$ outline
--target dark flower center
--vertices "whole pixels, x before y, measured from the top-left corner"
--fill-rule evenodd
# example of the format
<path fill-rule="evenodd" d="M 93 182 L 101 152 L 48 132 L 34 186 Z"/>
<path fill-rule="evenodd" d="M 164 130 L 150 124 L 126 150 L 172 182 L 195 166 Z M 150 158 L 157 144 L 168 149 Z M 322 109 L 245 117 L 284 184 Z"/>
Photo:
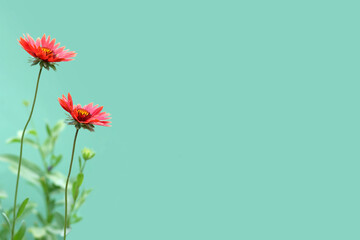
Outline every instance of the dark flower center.
<path fill-rule="evenodd" d="M 77 117 L 79 121 L 85 121 L 91 117 L 91 115 L 87 110 L 80 108 L 78 109 L 77 110 L 78 115 Z"/>

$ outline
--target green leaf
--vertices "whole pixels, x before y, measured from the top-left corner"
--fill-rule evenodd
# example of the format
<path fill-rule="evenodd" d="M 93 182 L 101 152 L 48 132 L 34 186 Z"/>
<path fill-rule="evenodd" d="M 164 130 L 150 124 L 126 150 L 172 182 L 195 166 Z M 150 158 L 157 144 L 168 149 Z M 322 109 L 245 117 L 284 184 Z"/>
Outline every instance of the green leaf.
<path fill-rule="evenodd" d="M 77 182 L 75 181 L 72 186 L 72 194 L 74 201 L 75 202 L 77 198 L 79 193 L 79 189 L 77 185 Z"/>
<path fill-rule="evenodd" d="M 40 212 L 36 212 L 36 215 L 37 217 L 43 225 L 46 225 L 46 222 Z"/>
<path fill-rule="evenodd" d="M 70 223 L 73 224 L 80 222 L 83 218 L 79 216 L 78 216 L 75 214 L 73 214 L 70 219 Z"/>
<path fill-rule="evenodd" d="M 50 64 L 49 66 L 55 71 L 56 71 L 56 68 L 54 64 Z"/>
<path fill-rule="evenodd" d="M 75 202 L 77 198 L 79 193 L 79 189 L 82 184 L 84 178 L 84 174 L 83 173 L 79 173 L 77 176 L 77 178 L 74 182 L 72 187 L 72 191 L 74 202 Z"/>
<path fill-rule="evenodd" d="M 39 146 L 37 142 L 29 138 L 26 138 L 26 136 L 23 140 L 24 143 L 29 145 L 37 149 L 38 147 L 39 149 Z M 21 142 L 21 138 L 19 137 L 12 137 L 14 138 L 10 138 L 6 140 L 7 145 L 8 144 L 13 143 L 19 143 Z"/>
<path fill-rule="evenodd" d="M 26 226 L 25 222 L 23 222 L 20 228 L 17 232 L 14 237 L 14 240 L 22 240 L 25 234 L 26 230 Z"/>
<path fill-rule="evenodd" d="M 42 157 L 45 158 L 53 151 L 55 144 L 54 138 L 52 137 L 48 137 L 41 146 L 40 149 L 41 149 Z"/>
<path fill-rule="evenodd" d="M 92 192 L 92 189 L 87 189 L 89 190 L 83 190 L 78 200 L 75 204 L 75 208 L 74 209 L 75 211 L 79 209 L 84 203 L 89 194 Z"/>
<path fill-rule="evenodd" d="M 34 227 L 29 228 L 28 230 L 34 237 L 35 238 L 37 239 L 42 238 L 46 236 L 46 228 Z"/>
<path fill-rule="evenodd" d="M 32 130 L 28 130 L 28 133 L 32 135 L 37 136 L 37 131 L 34 129 L 30 129 Z"/>
<path fill-rule="evenodd" d="M 77 176 L 77 180 L 76 180 L 79 187 L 82 185 L 84 177 L 84 174 L 83 173 L 79 173 Z"/>
<path fill-rule="evenodd" d="M 41 146 L 40 148 L 41 152 L 43 158 L 46 158 L 53 150 L 56 142 L 59 135 L 62 131 L 64 129 L 65 125 L 64 121 L 58 121 L 60 122 L 56 123 L 54 127 L 52 129 L 47 123 L 46 128 L 47 131 L 49 136 L 48 137 Z"/>
<path fill-rule="evenodd" d="M 29 198 L 26 198 L 21 204 L 17 213 L 16 218 L 17 219 L 21 216 L 24 211 L 27 204 L 29 200 Z"/>
<path fill-rule="evenodd" d="M 6 222 L 7 222 L 9 229 L 11 229 L 11 224 L 9 219 L 5 212 L 2 212 L 2 215 Z"/>
<path fill-rule="evenodd" d="M 35 185 L 39 185 L 40 179 L 41 178 L 28 169 L 24 167 L 22 167 L 20 176 L 26 180 L 30 183 Z M 16 175 L 17 175 L 18 169 L 18 165 L 12 164 L 9 167 L 10 171 Z"/>
<path fill-rule="evenodd" d="M 58 228 L 63 228 L 64 226 L 64 215 L 60 214 L 59 212 L 55 212 L 54 214 L 54 218 L 55 224 Z"/>
<path fill-rule="evenodd" d="M 26 168 L 33 172 L 37 175 L 39 176 L 43 175 L 43 172 L 40 167 L 39 167 L 35 164 L 23 158 L 22 159 L 22 168 Z M 0 161 L 9 163 L 13 164 L 18 165 L 19 157 L 20 156 L 9 154 L 1 154 L 0 157 Z"/>
<path fill-rule="evenodd" d="M 30 202 L 30 200 L 27 204 L 27 205 L 24 211 L 21 216 L 21 218 L 24 218 L 29 215 L 33 213 L 34 210 L 37 206 L 37 204 L 33 202 Z"/>
<path fill-rule="evenodd" d="M 57 155 L 59 156 L 53 155 L 51 157 L 51 164 L 52 168 L 56 167 L 61 161 L 62 159 L 62 155 Z"/>
<path fill-rule="evenodd" d="M 46 123 L 46 129 L 48 136 L 52 136 L 52 135 L 51 126 L 50 128 L 49 124 Z"/>
<path fill-rule="evenodd" d="M 39 180 L 42 175 L 44 174 L 42 170 L 35 164 L 23 158 L 22 160 L 21 177 L 25 178 L 25 179 L 34 184 L 39 184 Z M 15 155 L 7 154 L 3 154 L 1 155 L 0 156 L 0 162 L 6 162 L 11 164 L 10 166 L 10 170 L 16 174 L 17 174 L 17 172 L 19 157 Z"/>
<path fill-rule="evenodd" d="M 59 136 L 59 135 L 64 129 L 66 125 L 63 120 L 61 120 L 57 122 L 52 129 L 53 136 Z"/>

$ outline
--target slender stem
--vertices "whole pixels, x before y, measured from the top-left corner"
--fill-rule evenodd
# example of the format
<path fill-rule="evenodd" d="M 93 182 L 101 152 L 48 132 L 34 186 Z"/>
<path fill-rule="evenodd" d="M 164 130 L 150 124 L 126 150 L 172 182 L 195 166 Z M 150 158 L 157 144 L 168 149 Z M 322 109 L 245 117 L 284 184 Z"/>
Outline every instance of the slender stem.
<path fill-rule="evenodd" d="M 67 200 L 68 186 L 69 181 L 71 173 L 73 161 L 74 154 L 76 142 L 77 137 L 79 129 L 77 127 L 74 139 L 72 152 L 70 165 L 68 174 L 65 189 L 65 214 L 64 231 L 64 240 L 66 240 L 66 233 L 68 222 L 67 218 L 68 204 Z"/>
<path fill-rule="evenodd" d="M 80 171 L 82 173 L 84 171 L 86 164 L 87 161 L 84 161 L 84 163 Z"/>
<path fill-rule="evenodd" d="M 13 220 L 11 234 L 11 240 L 15 239 L 14 238 L 14 235 L 16 219 L 16 212 L 17 196 L 18 190 L 19 180 L 21 169 L 22 158 L 23 142 L 26 129 L 31 119 L 36 101 L 37 94 L 38 90 L 39 82 L 42 70 L 42 66 L 40 66 L 40 68 L 39 72 L 36 86 L 35 93 L 32 106 L 29 117 L 23 130 L 21 138 L 20 149 L 20 155 L 19 159 L 17 177 L 16 184 L 14 201 L 13 212 Z"/>

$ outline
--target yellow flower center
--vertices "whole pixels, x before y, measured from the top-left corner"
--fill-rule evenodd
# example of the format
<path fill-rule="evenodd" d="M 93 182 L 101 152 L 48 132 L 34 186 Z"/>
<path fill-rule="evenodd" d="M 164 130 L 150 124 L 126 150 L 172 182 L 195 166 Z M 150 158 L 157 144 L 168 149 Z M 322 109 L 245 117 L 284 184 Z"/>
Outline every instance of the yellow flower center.
<path fill-rule="evenodd" d="M 80 108 L 78 110 L 77 108 L 78 117 L 77 115 L 78 119 L 78 120 L 83 121 L 84 121 L 90 118 L 91 115 L 90 114 L 87 110 Z"/>
<path fill-rule="evenodd" d="M 50 55 L 53 54 L 53 51 L 47 48 L 41 47 L 41 49 L 46 55 Z"/>

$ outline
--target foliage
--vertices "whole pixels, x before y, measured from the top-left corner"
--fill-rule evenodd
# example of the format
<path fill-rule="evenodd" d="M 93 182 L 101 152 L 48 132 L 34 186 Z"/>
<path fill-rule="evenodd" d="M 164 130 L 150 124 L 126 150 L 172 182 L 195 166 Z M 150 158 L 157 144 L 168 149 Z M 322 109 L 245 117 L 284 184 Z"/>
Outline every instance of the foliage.
<path fill-rule="evenodd" d="M 17 205 L 17 212 L 16 221 L 22 222 L 14 238 L 18 240 L 25 239 L 25 233 L 28 232 L 37 240 L 57 240 L 63 235 L 64 221 L 64 195 L 66 176 L 62 173 L 55 170 L 63 158 L 62 154 L 55 154 L 55 146 L 59 136 L 65 127 L 64 121 L 59 121 L 53 126 L 46 124 L 45 127 L 47 134 L 46 139 L 41 143 L 37 129 L 33 128 L 25 133 L 24 143 L 38 150 L 42 165 L 40 166 L 34 162 L 23 158 L 21 175 L 29 184 L 38 190 L 43 196 L 44 202 L 36 203 L 27 198 Z M 69 192 L 71 196 L 68 212 L 69 212 L 69 221 L 66 226 L 70 229 L 72 225 L 81 221 L 83 219 L 77 213 L 90 193 L 92 189 L 83 189 L 81 186 L 84 180 L 84 171 L 87 160 L 95 156 L 95 152 L 85 147 L 79 157 L 79 173 L 74 175 L 69 184 Z M 5 192 L 0 190 L 0 212 L 4 221 L 0 221 L 0 239 L 9 239 L 13 212 L 13 208 L 7 209 L 2 208 L 1 201 L 8 198 Z M 18 162 L 19 156 L 10 154 L 0 154 L 0 162 L 8 163 L 10 171 L 16 174 L 18 166 Z M 16 136 L 7 140 L 8 144 L 19 143 L 22 132 L 20 131 Z M 31 216 L 35 216 L 35 221 L 30 226 L 26 227 L 25 220 Z M 45 213 L 41 207 L 40 206 L 45 206 Z"/>

